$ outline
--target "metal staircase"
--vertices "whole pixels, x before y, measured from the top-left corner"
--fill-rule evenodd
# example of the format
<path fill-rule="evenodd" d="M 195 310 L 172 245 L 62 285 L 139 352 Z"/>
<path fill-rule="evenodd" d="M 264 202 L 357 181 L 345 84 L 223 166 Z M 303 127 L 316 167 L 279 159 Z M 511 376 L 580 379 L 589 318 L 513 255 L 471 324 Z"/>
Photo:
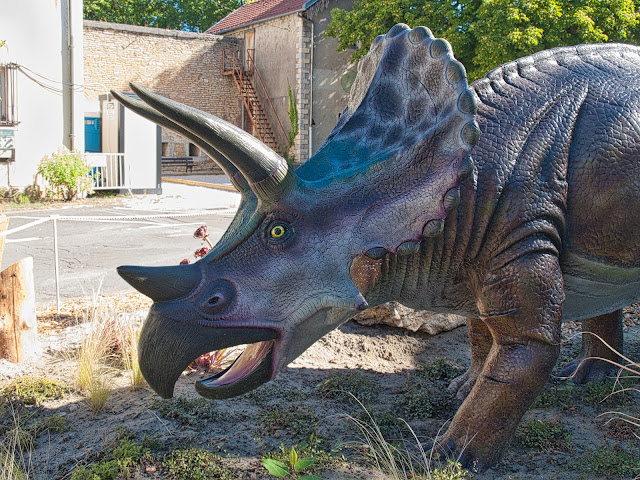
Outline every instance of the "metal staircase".
<path fill-rule="evenodd" d="M 234 82 L 240 93 L 248 116 L 253 126 L 253 134 L 273 150 L 282 154 L 281 146 L 286 145 L 288 136 L 284 130 L 258 71 L 255 66 L 252 49 L 247 51 L 247 67 L 246 70 L 237 52 L 232 49 L 224 49 L 223 74 L 233 76 Z M 272 126 L 272 122 L 276 128 L 276 132 Z"/>

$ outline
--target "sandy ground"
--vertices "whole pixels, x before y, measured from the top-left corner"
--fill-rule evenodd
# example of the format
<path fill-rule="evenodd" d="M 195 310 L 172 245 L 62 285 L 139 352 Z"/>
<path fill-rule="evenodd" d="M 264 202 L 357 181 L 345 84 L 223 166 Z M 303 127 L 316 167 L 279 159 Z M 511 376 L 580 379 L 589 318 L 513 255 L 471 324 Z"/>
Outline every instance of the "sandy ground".
<path fill-rule="evenodd" d="M 433 337 L 389 327 L 366 327 L 350 322 L 321 339 L 271 382 L 246 395 L 227 401 L 207 401 L 194 414 L 163 400 L 146 388 L 131 391 L 125 374 L 115 372 L 110 379 L 113 390 L 104 411 L 93 414 L 85 397 L 77 391 L 60 400 L 45 402 L 37 412 L 38 419 L 58 414 L 67 420 L 72 429 L 68 432 L 40 436 L 30 457 L 37 479 L 68 479 L 79 464 L 94 462 L 120 426 L 126 426 L 138 442 L 145 436 L 156 439 L 155 456 L 136 467 L 135 479 L 169 478 L 159 459 L 169 450 L 182 446 L 199 446 L 220 454 L 233 479 L 272 479 L 259 461 L 267 453 L 295 445 L 315 434 L 323 451 L 334 452 L 334 462 L 316 474 L 325 479 L 380 479 L 391 478 L 375 469 L 353 421 L 346 417 L 366 418 L 361 407 L 346 396 L 327 389 L 333 382 L 357 395 L 381 424 L 388 418 L 407 420 L 422 442 L 436 436 L 452 417 L 458 404 L 444 393 L 448 380 L 425 375 L 426 368 L 439 358 L 462 371 L 470 364 L 465 327 Z M 640 444 L 623 426 L 612 427 L 601 414 L 614 408 L 638 416 L 637 398 L 618 404 L 585 401 L 582 391 L 554 378 L 547 387 L 547 392 L 571 391 L 556 405 L 531 408 L 522 422 L 550 421 L 561 426 L 570 437 L 569 443 L 540 450 L 514 440 L 500 463 L 488 472 L 472 476 L 480 480 L 633 478 L 593 472 L 586 466 L 597 453 L 623 449 L 638 458 Z M 17 366 L 0 360 L 0 387 L 25 374 L 61 380 L 73 387 L 77 376 L 77 363 L 72 359 L 89 327 L 82 321 L 82 307 L 58 322 L 45 312 L 48 307 L 42 304 L 40 356 Z M 211 189 L 166 184 L 162 196 L 138 196 L 123 202 L 132 208 L 156 209 L 192 208 L 193 204 L 224 205 L 234 199 Z M 626 311 L 626 350 L 633 359 L 640 359 L 639 308 Z M 199 400 L 192 385 L 200 373 L 185 374 L 177 383 L 176 397 L 195 404 Z M 573 358 L 579 349 L 579 336 L 575 335 L 575 325 L 566 326 L 561 362 Z M 387 436 L 394 441 L 411 441 L 410 433 L 392 421 Z M 129 314 L 141 321 L 146 307 L 130 300 Z M 122 294 L 108 294 L 102 301 L 111 307 Z"/>

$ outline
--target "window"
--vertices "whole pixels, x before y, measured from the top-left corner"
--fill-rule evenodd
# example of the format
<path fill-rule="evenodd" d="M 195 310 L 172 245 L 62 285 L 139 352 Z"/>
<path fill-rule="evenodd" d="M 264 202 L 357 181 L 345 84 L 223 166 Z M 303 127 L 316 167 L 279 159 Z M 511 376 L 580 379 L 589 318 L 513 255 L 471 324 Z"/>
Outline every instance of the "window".
<path fill-rule="evenodd" d="M 17 113 L 17 102 L 16 80 L 17 64 L 7 64 L 5 65 L 0 65 L 0 126 L 14 126 L 18 124 Z"/>
<path fill-rule="evenodd" d="M 189 143 L 188 154 L 193 157 L 198 157 L 201 155 L 200 148 L 195 145 L 191 143 Z"/>

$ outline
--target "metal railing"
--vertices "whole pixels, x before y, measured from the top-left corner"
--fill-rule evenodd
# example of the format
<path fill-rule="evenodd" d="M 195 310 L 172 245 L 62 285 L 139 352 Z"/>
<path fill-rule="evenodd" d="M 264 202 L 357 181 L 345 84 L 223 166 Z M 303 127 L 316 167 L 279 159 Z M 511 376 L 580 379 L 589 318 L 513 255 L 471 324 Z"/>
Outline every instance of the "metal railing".
<path fill-rule="evenodd" d="M 87 163 L 91 169 L 92 185 L 92 190 L 130 189 L 131 178 L 130 177 L 130 172 L 124 153 L 86 153 L 85 156 Z"/>
<path fill-rule="evenodd" d="M 262 78 L 255 64 L 253 49 L 247 50 L 247 68 L 245 69 L 243 60 L 239 52 L 231 48 L 223 49 L 223 75 L 233 75 L 235 83 L 242 96 L 245 107 L 254 125 L 258 125 L 258 120 L 254 118 L 252 113 L 253 109 L 248 98 L 243 94 L 243 81 L 247 76 L 258 99 L 263 106 L 263 110 L 269 123 L 272 127 L 272 131 L 278 145 L 288 145 L 288 135 L 281 122 Z M 261 137 L 261 132 L 258 130 L 258 136 Z"/>
<path fill-rule="evenodd" d="M 254 56 L 255 50 L 251 49 L 247 51 L 247 62 L 249 74 L 251 75 L 254 80 L 252 82 L 258 96 L 262 101 L 263 105 L 267 105 L 270 107 L 265 109 L 265 113 L 271 125 L 274 125 L 274 118 L 278 128 L 273 128 L 274 132 L 278 137 L 278 143 L 281 145 L 288 145 L 288 135 L 283 126 L 278 116 L 267 89 L 255 64 Z"/>

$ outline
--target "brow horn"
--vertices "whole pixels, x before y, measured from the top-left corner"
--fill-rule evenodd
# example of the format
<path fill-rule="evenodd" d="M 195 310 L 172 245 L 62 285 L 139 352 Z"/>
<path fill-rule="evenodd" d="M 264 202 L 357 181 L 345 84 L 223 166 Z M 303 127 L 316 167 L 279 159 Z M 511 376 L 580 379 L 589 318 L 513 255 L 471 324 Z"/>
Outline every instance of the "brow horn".
<path fill-rule="evenodd" d="M 252 190 L 262 202 L 269 202 L 277 200 L 283 191 L 291 187 L 296 180 L 295 175 L 289 170 L 286 160 L 272 150 L 250 134 L 231 124 L 215 116 L 153 93 L 135 84 L 130 84 L 131 88 L 142 100 L 174 122 L 201 138 L 231 161 L 247 180 Z"/>
<path fill-rule="evenodd" d="M 112 90 L 111 93 L 118 101 L 131 110 L 159 125 L 170 129 L 194 142 L 197 145 L 219 165 L 239 192 L 243 193 L 250 190 L 249 186 L 246 180 L 235 166 L 222 154 L 198 136 L 179 125 L 163 115 L 139 99 L 132 96 L 128 95 Z"/>

